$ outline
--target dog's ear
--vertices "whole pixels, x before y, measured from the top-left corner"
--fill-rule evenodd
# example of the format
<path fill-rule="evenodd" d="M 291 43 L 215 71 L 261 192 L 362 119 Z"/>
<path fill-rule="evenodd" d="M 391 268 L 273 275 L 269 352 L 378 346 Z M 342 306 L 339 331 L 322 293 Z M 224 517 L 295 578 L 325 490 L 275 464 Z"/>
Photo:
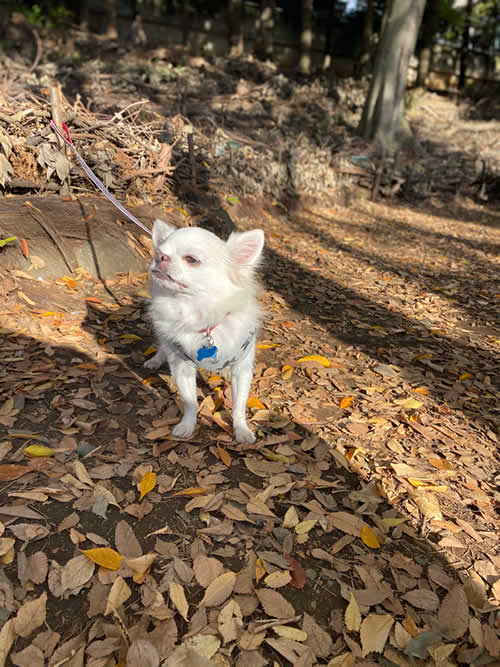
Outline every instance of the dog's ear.
<path fill-rule="evenodd" d="M 253 274 L 259 262 L 264 244 L 264 232 L 259 229 L 251 231 L 231 234 L 226 244 L 227 256 L 227 260 L 230 266 L 230 277 L 233 282 L 238 285 L 243 285 L 248 281 L 252 280 Z"/>
<path fill-rule="evenodd" d="M 155 248 L 157 247 L 171 235 L 177 228 L 159 219 L 155 219 L 153 226 L 152 235 L 153 244 Z"/>

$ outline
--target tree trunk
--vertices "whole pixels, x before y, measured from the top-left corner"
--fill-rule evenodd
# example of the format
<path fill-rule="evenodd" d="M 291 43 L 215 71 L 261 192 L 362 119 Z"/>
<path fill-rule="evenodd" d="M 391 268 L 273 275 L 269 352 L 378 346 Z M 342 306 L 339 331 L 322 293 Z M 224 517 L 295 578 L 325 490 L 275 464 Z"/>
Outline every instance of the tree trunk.
<path fill-rule="evenodd" d="M 374 10 L 374 0 L 367 0 L 367 5 L 364 17 L 362 40 L 362 51 L 358 67 L 356 68 L 359 75 L 367 74 L 371 69 L 370 64 L 372 60 L 373 34 Z"/>
<path fill-rule="evenodd" d="M 379 44 L 373 74 L 358 131 L 364 138 L 377 141 L 383 155 L 395 153 L 402 137 L 404 114 L 404 95 L 407 83 L 409 60 L 414 51 L 419 27 L 421 23 L 426 0 L 393 0 Z"/>
<path fill-rule="evenodd" d="M 113 40 L 118 38 L 117 19 L 117 13 L 116 0 L 106 0 L 106 35 L 108 38 Z"/>
<path fill-rule="evenodd" d="M 333 37 L 333 31 L 335 23 L 335 0 L 330 0 L 327 23 L 326 24 L 326 34 L 325 45 L 322 68 L 325 71 L 329 70 L 332 66 L 334 42 Z"/>
<path fill-rule="evenodd" d="M 243 0 L 229 0 L 228 10 L 229 26 L 230 57 L 238 57 L 243 55 L 244 51 L 244 37 L 242 27 L 244 12 L 244 7 Z"/>
<path fill-rule="evenodd" d="M 466 79 L 467 63 L 467 59 L 469 51 L 470 37 L 471 17 L 473 5 L 473 0 L 467 0 L 467 3 L 465 13 L 464 26 L 462 36 L 462 42 L 460 52 L 460 64 L 458 86 L 459 89 L 463 89 Z"/>
<path fill-rule="evenodd" d="M 432 55 L 434 42 L 439 29 L 439 10 L 440 0 L 429 0 L 424 15 L 421 34 L 422 34 L 422 41 L 420 51 L 416 85 L 420 87 L 425 87 L 426 79 L 430 71 L 432 64 Z"/>
<path fill-rule="evenodd" d="M 275 22 L 276 0 L 261 0 L 261 6 L 259 15 L 256 24 L 257 31 L 256 48 L 256 54 L 259 59 L 272 59 L 274 47 L 273 42 Z"/>
<path fill-rule="evenodd" d="M 302 26 L 300 44 L 301 42 L 301 54 L 299 64 L 299 71 L 303 74 L 308 76 L 311 72 L 311 51 L 313 32 L 313 10 L 314 0 L 302 0 Z"/>
<path fill-rule="evenodd" d="M 87 31 L 89 23 L 89 4 L 88 0 L 80 0 L 78 8 L 78 20 L 79 26 L 82 31 Z"/>

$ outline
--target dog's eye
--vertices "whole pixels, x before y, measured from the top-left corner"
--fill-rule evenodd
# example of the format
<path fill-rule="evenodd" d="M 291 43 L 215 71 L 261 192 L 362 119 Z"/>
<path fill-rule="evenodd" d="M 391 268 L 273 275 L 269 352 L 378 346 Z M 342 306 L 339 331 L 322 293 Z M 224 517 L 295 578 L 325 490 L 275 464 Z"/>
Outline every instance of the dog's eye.
<path fill-rule="evenodd" d="M 191 255 L 187 255 L 183 257 L 183 258 L 186 263 L 193 265 L 198 265 L 200 264 L 200 260 L 197 258 Z"/>

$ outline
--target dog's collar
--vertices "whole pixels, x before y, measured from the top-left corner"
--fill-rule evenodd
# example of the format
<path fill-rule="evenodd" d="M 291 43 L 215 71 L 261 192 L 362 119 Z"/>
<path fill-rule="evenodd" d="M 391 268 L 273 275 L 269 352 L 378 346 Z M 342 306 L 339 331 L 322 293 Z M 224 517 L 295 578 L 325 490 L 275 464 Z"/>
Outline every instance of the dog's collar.
<path fill-rule="evenodd" d="M 255 337 L 256 333 L 256 329 L 253 329 L 241 344 L 239 354 L 230 359 L 224 361 L 216 366 L 212 365 L 213 361 L 209 366 L 208 370 L 219 372 L 234 364 L 242 358 Z M 188 355 L 179 343 L 172 341 L 169 344 L 175 347 L 179 355 L 186 361 L 190 362 L 196 367 L 204 367 L 200 360 L 196 361 Z M 206 357 L 207 361 L 211 361 L 209 357 Z"/>
<path fill-rule="evenodd" d="M 220 322 L 209 327 L 207 327 L 199 331 L 199 333 L 204 334 L 210 335 L 215 329 L 218 326 L 224 322 L 230 314 L 230 312 L 227 312 L 224 317 Z"/>

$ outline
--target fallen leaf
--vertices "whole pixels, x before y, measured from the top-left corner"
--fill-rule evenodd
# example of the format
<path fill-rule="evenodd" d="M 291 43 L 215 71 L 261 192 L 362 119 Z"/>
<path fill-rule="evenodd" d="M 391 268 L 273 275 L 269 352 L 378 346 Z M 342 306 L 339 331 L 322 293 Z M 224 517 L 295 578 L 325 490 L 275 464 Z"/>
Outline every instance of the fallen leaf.
<path fill-rule="evenodd" d="M 380 543 L 377 537 L 368 525 L 364 525 L 361 531 L 360 537 L 364 544 L 369 547 L 373 549 L 377 549 L 381 547 Z"/>
<path fill-rule="evenodd" d="M 345 622 L 347 629 L 351 632 L 359 632 L 361 624 L 361 615 L 358 603 L 352 593 L 351 594 L 350 601 L 346 609 L 345 614 Z"/>
<path fill-rule="evenodd" d="M 438 615 L 439 626 L 444 635 L 450 639 L 458 639 L 464 635 L 468 628 L 469 622 L 469 614 L 467 597 L 462 584 L 455 584 L 449 591 L 441 603 Z"/>
<path fill-rule="evenodd" d="M 206 590 L 203 598 L 199 604 L 199 607 L 213 607 L 222 604 L 232 593 L 236 579 L 236 573 L 229 571 L 220 575 L 210 583 Z"/>
<path fill-rule="evenodd" d="M 321 355 L 309 355 L 298 359 L 299 364 L 300 363 L 310 361 L 314 361 L 319 363 L 320 364 L 324 367 L 331 367 L 331 362 L 325 357 Z"/>
<path fill-rule="evenodd" d="M 159 667 L 160 663 L 160 658 L 157 650 L 149 641 L 142 639 L 134 640 L 128 649 L 126 663 L 127 667 Z"/>
<path fill-rule="evenodd" d="M 104 615 L 107 615 L 114 610 L 118 610 L 129 597 L 132 593 L 131 589 L 122 577 L 118 576 L 113 583 L 107 599 Z"/>
<path fill-rule="evenodd" d="M 89 559 L 102 567 L 112 570 L 118 570 L 120 567 L 122 559 L 121 555 L 112 549 L 107 547 L 95 548 L 81 551 Z"/>
<path fill-rule="evenodd" d="M 169 595 L 172 602 L 175 607 L 179 612 L 183 618 L 187 621 L 189 605 L 188 604 L 183 587 L 179 584 L 173 581 L 169 582 Z"/>
<path fill-rule="evenodd" d="M 345 409 L 351 406 L 353 402 L 353 397 L 351 396 L 347 396 L 341 399 L 339 406 L 341 409 Z"/>
<path fill-rule="evenodd" d="M 61 584 L 64 591 L 68 590 L 72 591 L 76 589 L 80 589 L 84 584 L 88 582 L 94 573 L 95 568 L 95 564 L 84 555 L 81 554 L 69 560 L 63 567 L 61 573 Z"/>
<path fill-rule="evenodd" d="M 270 589 L 257 589 L 255 592 L 263 609 L 267 615 L 276 618 L 289 618 L 295 616 L 295 611 L 291 604 L 278 592 Z"/>
<path fill-rule="evenodd" d="M 284 571 L 276 570 L 276 571 L 266 576 L 264 580 L 264 583 L 271 588 L 276 589 L 284 586 L 291 582 L 292 577 L 289 571 Z"/>
<path fill-rule="evenodd" d="M 50 457 L 55 455 L 55 451 L 49 447 L 42 445 L 30 445 L 24 449 L 24 454 L 29 457 Z"/>
<path fill-rule="evenodd" d="M 406 593 L 403 597 L 414 606 L 420 609 L 423 609 L 427 611 L 434 611 L 438 609 L 439 605 L 439 598 L 432 590 L 426 589 L 415 589 Z"/>
<path fill-rule="evenodd" d="M 326 658 L 332 651 L 333 645 L 333 641 L 329 633 L 322 629 L 313 617 L 306 612 L 304 612 L 302 627 L 303 631 L 307 634 L 306 645 L 309 646 L 317 658 Z"/>
<path fill-rule="evenodd" d="M 16 634 L 21 637 L 27 637 L 37 628 L 45 622 L 46 618 L 46 610 L 47 594 L 45 591 L 41 596 L 33 600 L 26 602 L 20 607 L 14 620 L 14 624 L 13 628 Z"/>
<path fill-rule="evenodd" d="M 315 519 L 309 519 L 311 520 L 306 520 L 299 523 L 295 526 L 295 531 L 297 535 L 302 535 L 307 533 L 317 524 L 317 520 Z"/>
<path fill-rule="evenodd" d="M 140 482 L 139 486 L 140 496 L 139 501 L 141 501 L 145 495 L 155 488 L 156 484 L 156 474 L 153 472 L 146 472 L 143 476 Z"/>
<path fill-rule="evenodd" d="M 384 649 L 389 633 L 395 620 L 389 614 L 382 614 L 370 613 L 362 622 L 360 630 L 360 636 L 362 648 L 362 656 L 365 657 L 372 652 L 382 653 Z"/>
<path fill-rule="evenodd" d="M 203 588 L 207 588 L 211 582 L 218 578 L 223 571 L 223 566 L 221 562 L 215 558 L 208 557 L 204 554 L 200 554 L 194 559 L 193 566 L 196 580 Z"/>

